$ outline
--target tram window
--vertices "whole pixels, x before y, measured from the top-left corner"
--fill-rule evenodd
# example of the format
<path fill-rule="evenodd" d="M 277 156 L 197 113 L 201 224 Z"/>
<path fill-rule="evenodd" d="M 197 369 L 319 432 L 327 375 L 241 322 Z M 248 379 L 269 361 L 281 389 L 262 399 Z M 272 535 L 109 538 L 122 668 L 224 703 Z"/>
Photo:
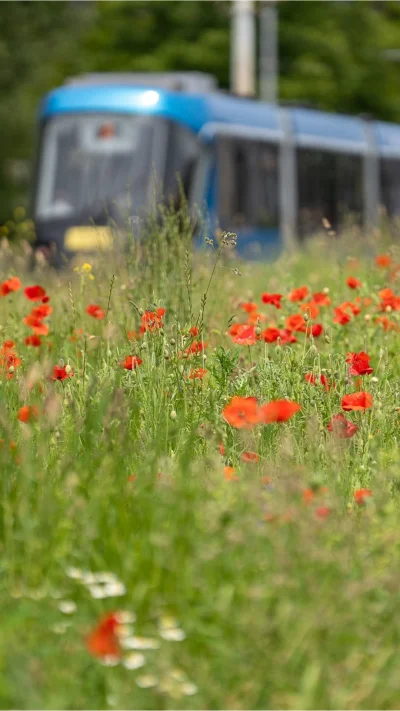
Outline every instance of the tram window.
<path fill-rule="evenodd" d="M 301 239 L 322 228 L 322 218 L 328 219 L 333 228 L 339 230 L 349 218 L 359 224 L 362 220 L 363 198 L 363 162 L 361 156 L 357 156 L 305 148 L 298 148 L 297 153 L 298 216 L 298 231 Z"/>
<path fill-rule="evenodd" d="M 238 138 L 220 137 L 217 142 L 218 178 L 219 212 L 220 225 L 224 229 L 233 229 L 247 226 L 258 227 L 276 227 L 279 221 L 278 172 L 279 157 L 277 145 L 263 141 L 250 140 Z"/>
<path fill-rule="evenodd" d="M 400 160 L 392 158 L 383 158 L 380 162 L 380 180 L 381 202 L 383 206 L 386 210 L 389 217 L 398 217 L 400 214 Z"/>
<path fill-rule="evenodd" d="M 181 191 L 183 192 L 187 199 L 190 199 L 192 191 L 194 175 L 196 166 L 199 156 L 199 145 L 194 134 L 184 127 L 178 124 L 170 122 L 169 125 L 167 151 L 166 163 L 163 190 L 164 196 L 167 201 L 172 200 L 176 207 L 179 207 Z"/>

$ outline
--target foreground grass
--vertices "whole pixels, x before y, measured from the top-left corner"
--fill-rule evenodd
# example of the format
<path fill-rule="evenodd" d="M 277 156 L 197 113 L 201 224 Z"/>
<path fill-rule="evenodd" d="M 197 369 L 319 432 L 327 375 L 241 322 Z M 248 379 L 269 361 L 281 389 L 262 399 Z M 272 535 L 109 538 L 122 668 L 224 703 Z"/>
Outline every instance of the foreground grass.
<path fill-rule="evenodd" d="M 21 363 L 13 367 L 6 348 L 3 354 L 0 409 L 1 438 L 0 589 L 2 611 L 0 708 L 196 708 L 397 708 L 400 689 L 400 629 L 398 571 L 400 549 L 398 448 L 399 430 L 399 341 L 397 311 L 381 312 L 379 291 L 388 286 L 396 293 L 396 248 L 391 247 L 391 267 L 379 268 L 371 255 L 357 260 L 342 258 L 336 247 L 283 259 L 274 265 L 237 264 L 227 246 L 190 258 L 188 226 L 175 222 L 153 237 L 145 256 L 96 261 L 89 267 L 54 274 L 44 268 L 25 276 L 23 258 L 2 251 L 3 279 L 17 274 L 25 286 L 39 283 L 46 289 L 54 313 L 42 320 L 51 329 L 38 348 L 23 343 L 32 330 L 23 321 L 32 307 L 21 289 L 0 299 L 0 322 L 4 341 L 13 340 Z M 306 285 L 311 293 L 329 289 L 330 306 L 320 308 L 321 336 L 313 338 L 296 331 L 297 343 L 237 346 L 227 332 L 233 322 L 247 322 L 241 303 L 254 301 L 265 320 L 255 327 L 284 326 L 286 317 L 300 311 L 300 304 L 285 298 L 293 288 Z M 135 614 L 134 635 L 151 639 L 153 649 L 125 652 L 119 665 L 107 666 L 90 643 L 105 615 L 122 610 Z M 256 397 L 261 404 L 281 398 L 297 402 L 302 409 L 288 421 L 239 430 L 228 425 L 221 413 L 234 395 Z M 341 398 L 358 387 L 372 394 L 374 406 L 364 412 L 344 413 L 359 429 L 351 439 L 340 439 L 326 428 L 333 416 L 341 411 Z M 347 352 L 367 351 L 374 371 L 357 384 L 345 361 Z M 333 323 L 334 307 L 359 295 L 372 301 L 346 324 Z M 144 311 L 166 308 L 161 322 L 137 338 Z M 336 384 L 329 391 L 306 382 L 305 374 L 322 374 Z M 260 302 L 262 292 L 283 293 L 282 310 Z M 130 372 L 120 364 L 131 354 L 143 362 Z M 17 418 L 22 406 L 38 407 L 25 424 Z M 52 380 L 54 365 L 69 370 L 64 381 Z M 345 283 L 350 274 L 363 284 L 353 292 Z M 101 307 L 100 320 L 86 313 L 89 303 Z M 375 317 L 384 315 L 394 324 L 386 332 Z M 373 493 L 357 504 L 354 493 L 367 488 Z M 107 572 L 108 590 L 92 575 Z M 258 461 L 243 461 L 243 452 L 257 453 Z M 200 367 L 206 371 L 203 378 L 189 378 Z M 207 344 L 197 355 L 194 341 Z"/>

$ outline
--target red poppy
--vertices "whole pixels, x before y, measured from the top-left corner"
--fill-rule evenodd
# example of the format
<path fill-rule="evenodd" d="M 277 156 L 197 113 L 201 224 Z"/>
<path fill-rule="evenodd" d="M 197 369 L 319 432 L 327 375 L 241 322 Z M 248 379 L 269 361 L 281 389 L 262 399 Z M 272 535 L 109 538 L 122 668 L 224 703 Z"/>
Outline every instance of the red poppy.
<path fill-rule="evenodd" d="M 304 503 L 308 505 L 309 504 L 313 501 L 315 497 L 315 493 L 314 489 L 308 488 L 307 488 L 303 490 L 302 494 Z"/>
<path fill-rule="evenodd" d="M 350 301 L 346 301 L 339 305 L 339 308 L 346 312 L 350 312 L 355 316 L 359 315 L 361 311 L 359 305 L 354 303 Z"/>
<path fill-rule="evenodd" d="M 22 320 L 24 323 L 31 328 L 36 335 L 41 335 L 46 336 L 49 332 L 48 326 L 44 324 L 42 320 L 30 314 Z"/>
<path fill-rule="evenodd" d="M 323 330 L 323 326 L 319 323 L 314 323 L 316 324 L 307 324 L 306 332 L 308 336 L 309 335 L 311 334 L 314 338 L 318 337 L 322 334 Z"/>
<path fill-rule="evenodd" d="M 185 353 L 188 355 L 197 355 L 201 353 L 205 348 L 207 344 L 202 341 L 194 340 L 190 345 L 190 346 L 185 349 Z"/>
<path fill-rule="evenodd" d="M 224 479 L 227 481 L 238 481 L 239 477 L 235 474 L 235 470 L 233 467 L 229 466 L 225 466 L 224 469 Z"/>
<path fill-rule="evenodd" d="M 397 297 L 394 293 L 390 288 L 386 288 L 379 291 L 379 297 L 381 298 L 380 309 L 382 311 L 394 310 L 395 311 L 400 310 L 400 297 Z"/>
<path fill-rule="evenodd" d="M 342 308 L 338 307 L 334 308 L 335 314 L 333 321 L 335 323 L 337 323 L 341 325 L 345 325 L 351 321 L 351 316 L 347 313 Z"/>
<path fill-rule="evenodd" d="M 356 289 L 362 286 L 362 283 L 356 278 L 352 276 L 349 276 L 346 280 L 347 285 L 352 289 Z"/>
<path fill-rule="evenodd" d="M 272 327 L 270 327 L 262 331 L 260 338 L 266 342 L 267 343 L 272 343 L 277 341 L 280 336 L 280 329 L 279 329 Z"/>
<path fill-rule="evenodd" d="M 196 379 L 203 379 L 207 372 L 207 370 L 201 367 L 194 369 L 192 369 L 189 375 L 189 379 L 193 380 Z"/>
<path fill-rule="evenodd" d="M 274 305 L 277 309 L 281 309 L 281 300 L 283 297 L 283 295 L 278 293 L 266 293 L 266 292 L 261 295 L 261 299 L 263 303 L 268 304 Z"/>
<path fill-rule="evenodd" d="M 86 645 L 88 650 L 92 655 L 101 659 L 107 657 L 121 658 L 121 650 L 117 633 L 119 622 L 118 614 L 112 613 L 103 617 L 86 639 Z"/>
<path fill-rule="evenodd" d="M 295 402 L 287 400 L 275 400 L 277 401 L 272 401 L 264 405 L 260 408 L 262 416 L 263 423 L 268 424 L 274 422 L 284 422 L 289 419 L 301 409 L 301 406 Z"/>
<path fill-rule="evenodd" d="M 143 333 L 147 331 L 153 332 L 163 327 L 164 326 L 163 317 L 166 311 L 166 308 L 159 308 L 155 311 L 144 311 L 141 320 L 140 332 Z"/>
<path fill-rule="evenodd" d="M 62 381 L 73 376 L 74 374 L 72 370 L 68 372 L 67 370 L 67 366 L 63 366 L 55 365 L 53 369 L 52 378 L 52 380 L 56 381 L 57 380 Z"/>
<path fill-rule="evenodd" d="M 346 419 L 342 413 L 334 415 L 331 421 L 327 424 L 327 429 L 340 439 L 348 439 L 353 437 L 359 429 L 357 425 Z"/>
<path fill-rule="evenodd" d="M 317 304 L 313 301 L 312 300 L 310 301 L 300 305 L 301 310 L 302 310 L 306 313 L 307 313 L 310 318 L 313 319 L 317 318 L 319 314 L 319 308 Z"/>
<path fill-rule="evenodd" d="M 330 384 L 329 379 L 326 378 L 324 374 L 321 374 L 319 378 L 314 374 L 310 373 L 309 374 L 305 374 L 305 380 L 310 384 L 315 385 L 320 384 L 324 387 L 326 391 L 329 391 L 331 387 Z"/>
<path fill-rule="evenodd" d="M 86 312 L 94 318 L 100 320 L 104 319 L 106 314 L 104 310 L 98 305 L 94 304 L 90 304 L 86 309 Z"/>
<path fill-rule="evenodd" d="M 1 350 L 2 353 L 5 354 L 12 352 L 15 347 L 15 342 L 12 340 L 5 340 L 3 344 Z"/>
<path fill-rule="evenodd" d="M 24 293 L 27 298 L 32 301 L 40 301 L 46 296 L 46 292 L 44 288 L 38 285 L 32 285 L 34 286 L 29 286 L 25 288 Z"/>
<path fill-rule="evenodd" d="M 371 490 L 367 488 L 363 488 L 355 490 L 354 494 L 354 498 L 355 502 L 359 505 L 364 505 L 365 503 L 365 499 L 366 499 L 372 496 L 372 490 Z"/>
<path fill-rule="evenodd" d="M 41 299 L 43 300 L 41 300 L 43 304 L 48 303 L 50 301 L 50 297 L 47 295 L 46 295 Z"/>
<path fill-rule="evenodd" d="M 312 295 L 312 301 L 313 301 L 321 307 L 324 306 L 328 306 L 331 304 L 331 300 L 329 296 L 323 292 L 317 292 Z"/>
<path fill-rule="evenodd" d="M 133 370 L 135 369 L 143 363 L 142 358 L 141 360 L 138 356 L 132 355 L 127 355 L 124 360 L 120 362 L 120 365 L 124 368 L 128 370 Z"/>
<path fill-rule="evenodd" d="M 234 396 L 222 412 L 222 417 L 233 427 L 240 429 L 250 429 L 252 428 L 261 421 L 260 410 L 255 397 L 246 397 Z"/>
<path fill-rule="evenodd" d="M 288 299 L 293 302 L 301 301 L 303 300 L 308 296 L 309 292 L 308 288 L 305 286 L 297 288 L 296 288 L 291 291 L 288 296 Z"/>
<path fill-rule="evenodd" d="M 241 304 L 241 309 L 250 314 L 251 314 L 257 311 L 257 304 L 256 304 L 252 302 L 246 302 Z"/>
<path fill-rule="evenodd" d="M 192 326 L 189 330 L 189 334 L 194 337 L 195 337 L 199 334 L 199 330 L 197 326 Z"/>
<path fill-rule="evenodd" d="M 27 337 L 26 337 L 24 341 L 27 346 L 40 347 L 41 343 L 41 339 L 39 335 L 34 334 Z"/>
<path fill-rule="evenodd" d="M 279 332 L 279 337 L 283 346 L 283 344 L 292 343 L 296 343 L 297 339 L 289 329 L 280 329 Z"/>
<path fill-rule="evenodd" d="M 46 318 L 53 313 L 53 309 L 52 307 L 47 305 L 48 304 L 42 304 L 42 305 L 35 307 L 31 310 L 31 315 L 35 318 L 42 319 Z"/>
<path fill-rule="evenodd" d="M 295 314 L 286 318 L 286 327 L 289 331 L 293 331 L 306 332 L 306 322 L 302 314 Z"/>
<path fill-rule="evenodd" d="M 382 255 L 377 255 L 375 259 L 375 264 L 379 267 L 384 268 L 389 266 L 392 262 L 392 260 L 390 256 L 386 254 L 380 254 Z"/>
<path fill-rule="evenodd" d="M 258 453 L 246 451 L 242 453 L 241 458 L 243 462 L 248 463 L 253 462 L 257 462 L 259 461 L 259 457 Z"/>
<path fill-rule="evenodd" d="M 374 369 L 369 365 L 370 357 L 367 353 L 363 352 L 356 353 L 348 352 L 346 358 L 346 362 L 351 366 L 349 371 L 350 375 L 368 375 L 372 373 Z"/>
<path fill-rule="evenodd" d="M 20 289 L 22 285 L 21 280 L 17 277 L 13 277 L 1 283 L 0 290 L 0 296 L 5 296 Z"/>
<path fill-rule="evenodd" d="M 255 328 L 253 325 L 241 324 L 235 324 L 231 328 L 229 332 L 232 338 L 233 342 L 239 345 L 247 346 L 255 344 L 257 340 L 255 332 Z M 233 334 L 231 333 L 233 328 Z"/>
<path fill-rule="evenodd" d="M 34 406 L 25 406 L 21 407 L 18 413 L 18 420 L 24 423 L 28 422 L 32 419 L 36 419 L 38 415 L 38 410 L 37 406 L 33 405 Z"/>
<path fill-rule="evenodd" d="M 362 391 L 346 395 L 342 399 L 342 409 L 346 411 L 364 411 L 372 407 L 373 403 L 373 397 L 370 393 Z"/>
<path fill-rule="evenodd" d="M 324 519 L 328 517 L 332 512 L 332 508 L 325 506 L 320 506 L 315 509 L 315 514 L 317 518 Z"/>

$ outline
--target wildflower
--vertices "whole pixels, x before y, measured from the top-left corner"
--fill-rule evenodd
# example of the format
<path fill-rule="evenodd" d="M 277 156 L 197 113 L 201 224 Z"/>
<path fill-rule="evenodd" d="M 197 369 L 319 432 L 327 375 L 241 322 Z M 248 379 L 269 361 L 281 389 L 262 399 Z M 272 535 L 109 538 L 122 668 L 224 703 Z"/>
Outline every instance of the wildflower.
<path fill-rule="evenodd" d="M 207 345 L 202 341 L 195 340 L 190 344 L 191 345 L 184 350 L 185 354 L 190 355 L 197 355 L 201 353 Z"/>
<path fill-rule="evenodd" d="M 346 395 L 342 399 L 342 409 L 346 411 L 364 411 L 372 407 L 373 403 L 373 397 L 370 393 L 362 391 Z"/>
<path fill-rule="evenodd" d="M 352 276 L 349 276 L 346 280 L 347 286 L 352 289 L 356 289 L 362 286 L 362 283 L 356 278 Z"/>
<path fill-rule="evenodd" d="M 307 335 L 311 335 L 315 338 L 318 337 L 322 334 L 323 330 L 323 326 L 319 323 L 314 323 L 316 324 L 308 324 L 306 330 Z"/>
<path fill-rule="evenodd" d="M 121 650 L 117 633 L 119 622 L 118 614 L 112 613 L 102 618 L 86 639 L 86 645 L 89 652 L 94 656 L 103 659 L 110 657 L 118 660 L 121 656 Z"/>
<path fill-rule="evenodd" d="M 231 399 L 229 404 L 225 407 L 222 413 L 222 417 L 233 427 L 240 429 L 251 429 L 260 422 L 260 410 L 258 406 L 256 398 L 252 397 L 242 397 L 236 396 Z"/>
<path fill-rule="evenodd" d="M 303 490 L 302 494 L 304 503 L 308 505 L 309 504 L 314 500 L 315 496 L 315 491 L 311 488 L 307 488 Z"/>
<path fill-rule="evenodd" d="M 120 365 L 124 368 L 128 370 L 133 370 L 135 369 L 143 363 L 142 358 L 141 360 L 138 356 L 132 355 L 127 355 L 124 360 L 120 362 Z"/>
<path fill-rule="evenodd" d="M 254 452 L 244 451 L 241 456 L 242 461 L 247 463 L 254 462 L 258 462 L 259 460 L 259 456 L 258 454 Z"/>
<path fill-rule="evenodd" d="M 277 341 L 280 336 L 280 329 L 274 328 L 275 327 L 270 327 L 262 331 L 260 336 L 262 340 L 263 340 L 267 343 L 272 343 Z"/>
<path fill-rule="evenodd" d="M 137 669 L 145 665 L 145 659 L 144 655 L 138 652 L 133 652 L 126 656 L 122 662 L 124 667 L 131 670 Z"/>
<path fill-rule="evenodd" d="M 21 407 L 18 413 L 18 420 L 24 423 L 26 423 L 33 419 L 36 419 L 38 415 L 38 410 L 37 406 L 25 406 Z"/>
<path fill-rule="evenodd" d="M 366 499 L 372 496 L 372 491 L 366 488 L 362 488 L 360 489 L 355 490 L 354 494 L 354 498 L 355 502 L 359 505 L 364 505 L 365 503 L 365 499 Z"/>
<path fill-rule="evenodd" d="M 40 301 L 46 296 L 46 292 L 44 288 L 39 285 L 35 285 L 31 286 L 25 287 L 24 294 L 29 300 L 34 301 Z"/>
<path fill-rule="evenodd" d="M 73 376 L 74 374 L 72 370 L 67 370 L 67 366 L 63 366 L 55 365 L 53 369 L 52 376 L 52 380 L 56 381 L 57 380 L 62 381 Z"/>
<path fill-rule="evenodd" d="M 390 256 L 386 254 L 376 255 L 375 262 L 376 266 L 383 268 L 387 267 L 391 264 L 392 260 Z"/>
<path fill-rule="evenodd" d="M 246 302 L 241 304 L 241 307 L 246 313 L 251 314 L 257 311 L 257 304 L 256 304 L 252 302 Z"/>
<path fill-rule="evenodd" d="M 349 371 L 350 375 L 368 375 L 372 373 L 374 369 L 369 365 L 370 358 L 367 353 L 363 352 L 356 353 L 348 352 L 346 358 L 346 362 L 351 366 Z"/>
<path fill-rule="evenodd" d="M 104 310 L 98 305 L 94 304 L 90 304 L 86 309 L 86 312 L 94 318 L 100 320 L 104 319 L 106 314 Z"/>
<path fill-rule="evenodd" d="M 290 331 L 295 331 L 306 332 L 306 322 L 302 314 L 294 314 L 286 318 L 286 328 Z"/>
<path fill-rule="evenodd" d="M 289 419 L 301 409 L 301 406 L 295 402 L 287 400 L 275 400 L 277 401 L 272 401 L 264 405 L 260 408 L 262 415 L 262 419 L 263 423 L 268 424 L 274 422 L 284 422 Z"/>
<path fill-rule="evenodd" d="M 313 301 L 311 299 L 311 301 L 303 303 L 300 307 L 304 312 L 308 314 L 309 318 L 314 319 L 318 317 L 319 313 L 319 308 L 317 304 Z"/>
<path fill-rule="evenodd" d="M 22 287 L 22 283 L 18 277 L 13 277 L 3 282 L 0 286 L 0 296 L 5 296 L 20 289 Z"/>
<path fill-rule="evenodd" d="M 45 336 L 49 334 L 49 329 L 47 325 L 43 323 L 42 319 L 35 316 L 30 314 L 23 319 L 24 324 L 30 327 L 36 335 L 41 335 Z"/>
<path fill-rule="evenodd" d="M 235 474 L 235 470 L 233 467 L 229 466 L 225 466 L 224 469 L 224 479 L 227 481 L 238 481 L 239 477 Z"/>
<path fill-rule="evenodd" d="M 318 382 L 323 386 L 326 391 L 329 391 L 331 387 L 328 377 L 327 379 L 324 374 L 321 374 L 319 378 L 314 374 L 310 373 L 305 374 L 305 379 L 308 383 L 317 386 Z"/>
<path fill-rule="evenodd" d="M 261 299 L 263 303 L 268 304 L 274 305 L 277 309 L 281 309 L 281 300 L 283 297 L 283 295 L 278 293 L 266 293 L 266 292 L 261 295 Z"/>
<path fill-rule="evenodd" d="M 346 419 L 342 413 L 334 415 L 331 421 L 327 424 L 327 429 L 340 439 L 348 439 L 353 437 L 359 429 L 357 425 Z"/>
<path fill-rule="evenodd" d="M 321 506 L 316 508 L 315 513 L 316 517 L 321 519 L 325 519 L 326 518 L 332 513 L 332 509 L 329 507 L 325 506 Z"/>
<path fill-rule="evenodd" d="M 255 332 L 255 327 L 251 325 L 241 324 L 234 324 L 231 328 L 229 332 L 232 338 L 233 342 L 239 345 L 249 346 L 255 344 L 257 340 Z"/>
<path fill-rule="evenodd" d="M 338 307 L 334 308 L 335 314 L 333 321 L 335 323 L 337 323 L 341 325 L 345 325 L 351 321 L 351 316 L 347 313 L 342 308 Z"/>
<path fill-rule="evenodd" d="M 317 292 L 312 295 L 312 301 L 318 305 L 319 307 L 328 306 L 332 303 L 330 298 L 326 293 L 322 292 Z"/>
<path fill-rule="evenodd" d="M 53 309 L 52 307 L 47 305 L 48 304 L 43 304 L 41 305 L 33 308 L 30 315 L 34 318 L 36 318 L 42 320 L 42 319 L 46 318 L 53 313 Z"/>
<path fill-rule="evenodd" d="M 142 334 L 147 331 L 154 332 L 164 326 L 163 317 L 167 310 L 163 308 L 159 308 L 155 311 L 145 311 L 142 315 L 141 320 L 140 333 Z"/>
<path fill-rule="evenodd" d="M 41 339 L 39 335 L 35 334 L 27 337 L 26 337 L 24 341 L 26 346 L 40 347 L 41 343 Z"/>
<path fill-rule="evenodd" d="M 292 334 L 291 330 L 287 329 L 280 329 L 279 332 L 279 337 L 281 344 L 293 343 L 297 342 L 297 338 Z"/>
<path fill-rule="evenodd" d="M 195 337 L 199 334 L 199 330 L 197 326 L 192 326 L 189 330 L 189 335 Z"/>
<path fill-rule="evenodd" d="M 192 369 L 189 375 L 190 380 L 199 379 L 203 379 L 207 372 L 208 371 L 204 368 L 199 367 L 201 368 Z"/>
<path fill-rule="evenodd" d="M 301 301 L 303 300 L 308 296 L 309 292 L 308 288 L 305 286 L 297 288 L 296 288 L 291 291 L 288 296 L 288 299 L 293 302 Z"/>

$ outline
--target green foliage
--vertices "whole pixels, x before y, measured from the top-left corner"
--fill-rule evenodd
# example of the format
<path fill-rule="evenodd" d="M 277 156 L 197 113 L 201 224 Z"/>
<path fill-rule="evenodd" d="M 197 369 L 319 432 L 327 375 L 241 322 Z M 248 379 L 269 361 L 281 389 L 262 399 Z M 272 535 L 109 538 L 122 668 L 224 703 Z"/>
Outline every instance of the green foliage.
<path fill-rule="evenodd" d="M 53 311 L 46 320 L 51 330 L 38 349 L 23 342 L 30 330 L 23 320 L 31 306 L 21 289 L 0 299 L 0 392 L 0 601 L 4 619 L 0 644 L 0 706 L 6 708 L 146 708 L 267 708 L 396 709 L 400 692 L 398 588 L 399 516 L 399 311 L 386 314 L 396 328 L 384 331 L 377 321 L 381 288 L 395 285 L 387 269 L 378 269 L 372 259 L 359 258 L 354 234 L 342 243 L 323 244 L 271 264 L 240 264 L 240 278 L 226 268 L 223 239 L 220 250 L 201 256 L 184 250 L 190 238 L 184 215 L 165 212 L 149 252 L 132 245 L 132 254 L 109 253 L 55 274 L 39 262 L 35 274 L 25 274 L 26 252 L 1 246 L 2 279 L 18 274 L 25 285 L 39 283 L 46 288 Z M 320 320 L 331 337 L 312 340 L 301 332 L 291 347 L 258 342 L 249 347 L 237 346 L 225 331 L 232 318 L 247 320 L 240 303 L 253 300 L 259 308 L 262 329 L 273 320 L 281 328 L 300 305 L 285 298 L 291 288 L 305 284 L 313 292 L 328 288 L 332 304 L 321 308 Z M 134 634 L 152 639 L 157 648 L 142 651 L 144 667 L 106 666 L 88 651 L 86 641 L 104 615 L 120 610 L 135 612 Z M 341 397 L 356 388 L 345 361 L 347 351 L 366 349 L 375 374 L 363 376 L 363 387 L 372 393 L 375 405 L 367 412 L 345 413 L 360 428 L 351 440 L 336 439 L 326 428 L 331 416 L 341 410 Z M 236 395 L 255 396 L 261 403 L 285 397 L 301 403 L 301 411 L 287 422 L 236 430 L 221 417 L 225 405 Z M 357 293 L 372 300 L 345 326 L 333 322 L 333 307 L 350 297 L 345 277 L 355 271 L 362 284 Z M 168 307 L 160 321 L 136 338 L 145 310 Z M 329 391 L 305 381 L 305 373 L 324 374 L 336 383 Z M 260 303 L 263 291 L 283 293 L 282 310 Z M 179 642 L 165 639 L 164 615 L 176 617 Z M 18 420 L 19 408 L 37 405 L 38 417 L 24 424 Z M 12 339 L 22 363 L 11 366 L 3 341 Z M 65 365 L 74 373 L 60 382 L 51 379 L 54 364 Z M 355 504 L 354 490 L 368 486 L 373 494 L 360 505 Z M 129 354 L 143 361 L 131 372 L 120 365 Z M 89 303 L 101 305 L 103 318 L 95 319 L 85 311 Z M 116 583 L 111 591 L 95 580 L 99 572 Z M 340 252 L 351 238 L 353 256 L 347 261 Z M 155 686 L 143 689 L 142 674 L 155 676 Z M 243 462 L 243 452 L 256 452 L 259 461 Z M 201 367 L 206 371 L 203 379 L 190 379 L 191 372 Z M 193 352 L 193 342 L 206 342 L 205 351 Z M 399 249 L 391 246 L 393 264 L 399 263 Z M 188 329 L 197 323 L 204 325 L 197 336 Z M 171 258 L 165 255 L 167 233 Z"/>

